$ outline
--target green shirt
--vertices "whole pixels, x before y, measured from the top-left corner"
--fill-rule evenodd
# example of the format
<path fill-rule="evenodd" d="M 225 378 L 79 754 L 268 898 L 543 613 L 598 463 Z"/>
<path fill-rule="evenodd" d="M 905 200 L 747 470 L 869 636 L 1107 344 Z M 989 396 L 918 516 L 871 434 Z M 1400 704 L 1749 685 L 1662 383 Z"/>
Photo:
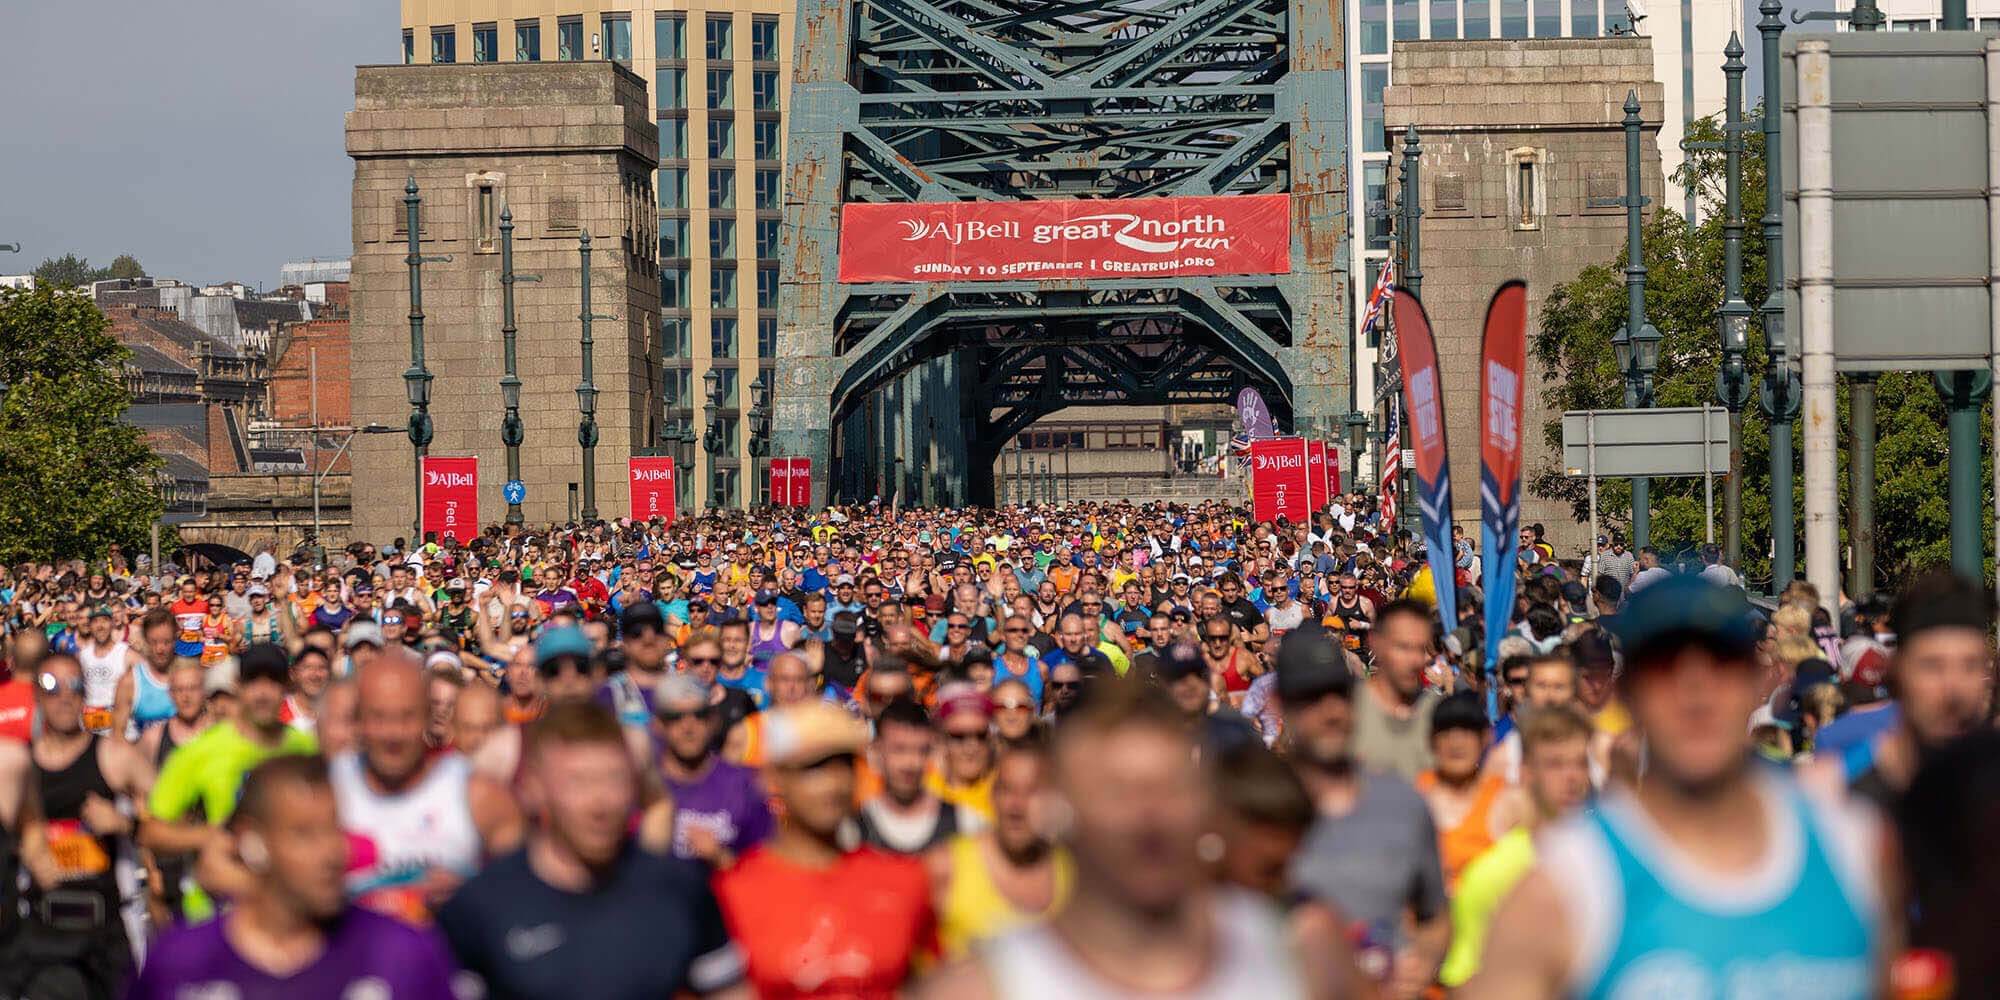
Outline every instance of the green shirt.
<path fill-rule="evenodd" d="M 318 744 L 313 734 L 288 726 L 277 750 L 267 750 L 245 737 L 234 722 L 226 721 L 216 724 L 189 743 L 174 750 L 166 760 L 153 787 L 149 805 L 151 813 L 162 820 L 177 821 L 186 817 L 195 806 L 202 806 L 205 821 L 219 825 L 233 813 L 244 776 L 259 763 L 278 754 L 316 754 Z"/>
<path fill-rule="evenodd" d="M 1500 903 L 1526 875 L 1534 865 L 1536 857 L 1532 836 L 1526 826 L 1520 826 L 1504 835 L 1464 868 L 1450 906 L 1452 942 L 1439 973 L 1439 981 L 1447 987 L 1456 988 L 1468 981 L 1478 971 L 1488 930 Z"/>

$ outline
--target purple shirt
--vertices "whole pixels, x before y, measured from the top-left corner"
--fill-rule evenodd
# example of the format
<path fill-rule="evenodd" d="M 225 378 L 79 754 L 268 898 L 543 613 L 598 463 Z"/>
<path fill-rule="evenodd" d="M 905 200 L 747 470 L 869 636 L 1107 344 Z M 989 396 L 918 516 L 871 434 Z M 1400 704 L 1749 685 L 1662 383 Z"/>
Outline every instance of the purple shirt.
<path fill-rule="evenodd" d="M 145 966 L 126 994 L 126 1000 L 179 1000 L 186 997 L 229 997 L 233 1000 L 302 1000 L 309 997 L 368 997 L 375 1000 L 453 1000 L 453 964 L 441 939 L 385 916 L 350 907 L 329 926 L 324 952 L 309 965 L 284 978 L 273 976 L 247 963 L 230 945 L 223 931 L 227 916 L 198 925 L 170 930 L 149 948 Z"/>
<path fill-rule="evenodd" d="M 699 781 L 683 784 L 667 778 L 665 784 L 675 804 L 673 853 L 678 857 L 692 858 L 685 831 L 698 826 L 713 832 L 722 847 L 737 855 L 767 838 L 772 831 L 773 821 L 763 791 L 752 770 L 718 759 Z"/>

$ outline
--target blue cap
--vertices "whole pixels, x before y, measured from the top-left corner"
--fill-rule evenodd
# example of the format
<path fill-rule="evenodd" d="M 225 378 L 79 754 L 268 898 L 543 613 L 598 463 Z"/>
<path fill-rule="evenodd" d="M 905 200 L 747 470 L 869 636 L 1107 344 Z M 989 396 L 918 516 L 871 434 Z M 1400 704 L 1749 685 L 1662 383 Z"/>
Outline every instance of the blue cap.
<path fill-rule="evenodd" d="M 1641 588 L 1614 619 L 1616 635 L 1622 643 L 1625 661 L 1629 665 L 1642 654 L 1692 643 L 1709 646 L 1720 652 L 1746 657 L 1753 654 L 1759 635 L 1755 617 L 1741 590 L 1716 584 L 1696 575 L 1678 574 Z"/>
<path fill-rule="evenodd" d="M 587 659 L 593 655 L 594 648 L 579 626 L 564 626 L 545 630 L 537 641 L 535 649 L 538 666 L 562 657 L 571 656 Z"/>

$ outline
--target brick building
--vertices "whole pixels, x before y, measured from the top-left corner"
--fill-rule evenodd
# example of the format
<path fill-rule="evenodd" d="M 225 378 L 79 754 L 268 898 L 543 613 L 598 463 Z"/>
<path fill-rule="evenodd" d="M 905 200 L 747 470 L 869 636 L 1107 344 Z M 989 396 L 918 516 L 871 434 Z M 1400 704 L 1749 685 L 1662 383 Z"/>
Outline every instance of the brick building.
<path fill-rule="evenodd" d="M 627 511 L 626 458 L 661 442 L 663 406 L 657 213 L 653 182 L 659 140 L 645 81 L 615 61 L 361 66 L 356 75 L 356 106 L 347 118 L 347 145 L 354 163 L 350 412 L 353 422 L 405 426 L 411 411 L 402 375 L 411 364 L 405 184 L 414 177 L 423 200 L 419 233 L 423 255 L 450 259 L 424 265 L 425 363 L 431 374 L 432 455 L 479 457 L 481 519 L 496 521 L 504 510 L 505 450 L 501 440 L 503 353 L 499 218 L 504 208 L 513 212 L 515 269 L 541 278 L 516 288 L 521 414 L 526 429 L 521 455 L 528 521 L 562 520 L 568 515 L 568 484 L 579 483 L 580 235 L 592 236 L 592 302 L 593 326 L 598 442 L 595 453 L 599 511 L 610 518 Z M 414 515 L 412 448 L 402 435 L 364 435 L 353 441 L 356 536 L 383 539 L 408 535 Z"/>
<path fill-rule="evenodd" d="M 1479 462 L 1478 373 L 1485 308 L 1495 288 L 1512 277 L 1527 280 L 1530 340 L 1539 325 L 1543 300 L 1552 288 L 1571 280 L 1587 265 L 1611 263 L 1626 245 L 1625 209 L 1604 203 L 1625 194 L 1624 102 L 1635 89 L 1642 107 L 1642 190 L 1657 206 L 1663 189 L 1658 144 L 1663 90 L 1655 78 L 1651 45 L 1644 37 L 1488 41 L 1399 41 L 1393 55 L 1393 80 L 1385 95 L 1385 127 L 1399 149 L 1405 126 L 1415 124 L 1421 137 L 1422 295 L 1435 332 L 1444 391 L 1451 467 L 1457 472 L 1456 519 L 1477 537 Z M 1544 523 L 1562 555 L 1579 555 L 1587 540 L 1567 505 L 1524 495 L 1522 524 Z M 1526 397 L 1524 465 L 1529 476 L 1557 461 L 1541 431 L 1548 418 L 1532 358 Z"/>

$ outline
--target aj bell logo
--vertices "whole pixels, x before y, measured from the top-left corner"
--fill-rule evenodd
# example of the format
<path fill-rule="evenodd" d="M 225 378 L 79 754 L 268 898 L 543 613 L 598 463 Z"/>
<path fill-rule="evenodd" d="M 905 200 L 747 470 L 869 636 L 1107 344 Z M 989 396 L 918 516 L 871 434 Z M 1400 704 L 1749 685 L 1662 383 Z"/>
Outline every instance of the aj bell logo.
<path fill-rule="evenodd" d="M 427 471 L 425 482 L 426 486 L 447 488 L 464 487 L 470 488 L 476 486 L 474 474 L 468 473 L 448 473 L 435 470 Z"/>
<path fill-rule="evenodd" d="M 1303 468 L 1303 457 L 1295 454 L 1281 455 L 1258 454 L 1255 458 L 1255 470 L 1259 471 Z"/>
<path fill-rule="evenodd" d="M 651 468 L 633 468 L 631 472 L 633 482 L 667 482 L 672 480 L 672 473 L 665 469 Z"/>

